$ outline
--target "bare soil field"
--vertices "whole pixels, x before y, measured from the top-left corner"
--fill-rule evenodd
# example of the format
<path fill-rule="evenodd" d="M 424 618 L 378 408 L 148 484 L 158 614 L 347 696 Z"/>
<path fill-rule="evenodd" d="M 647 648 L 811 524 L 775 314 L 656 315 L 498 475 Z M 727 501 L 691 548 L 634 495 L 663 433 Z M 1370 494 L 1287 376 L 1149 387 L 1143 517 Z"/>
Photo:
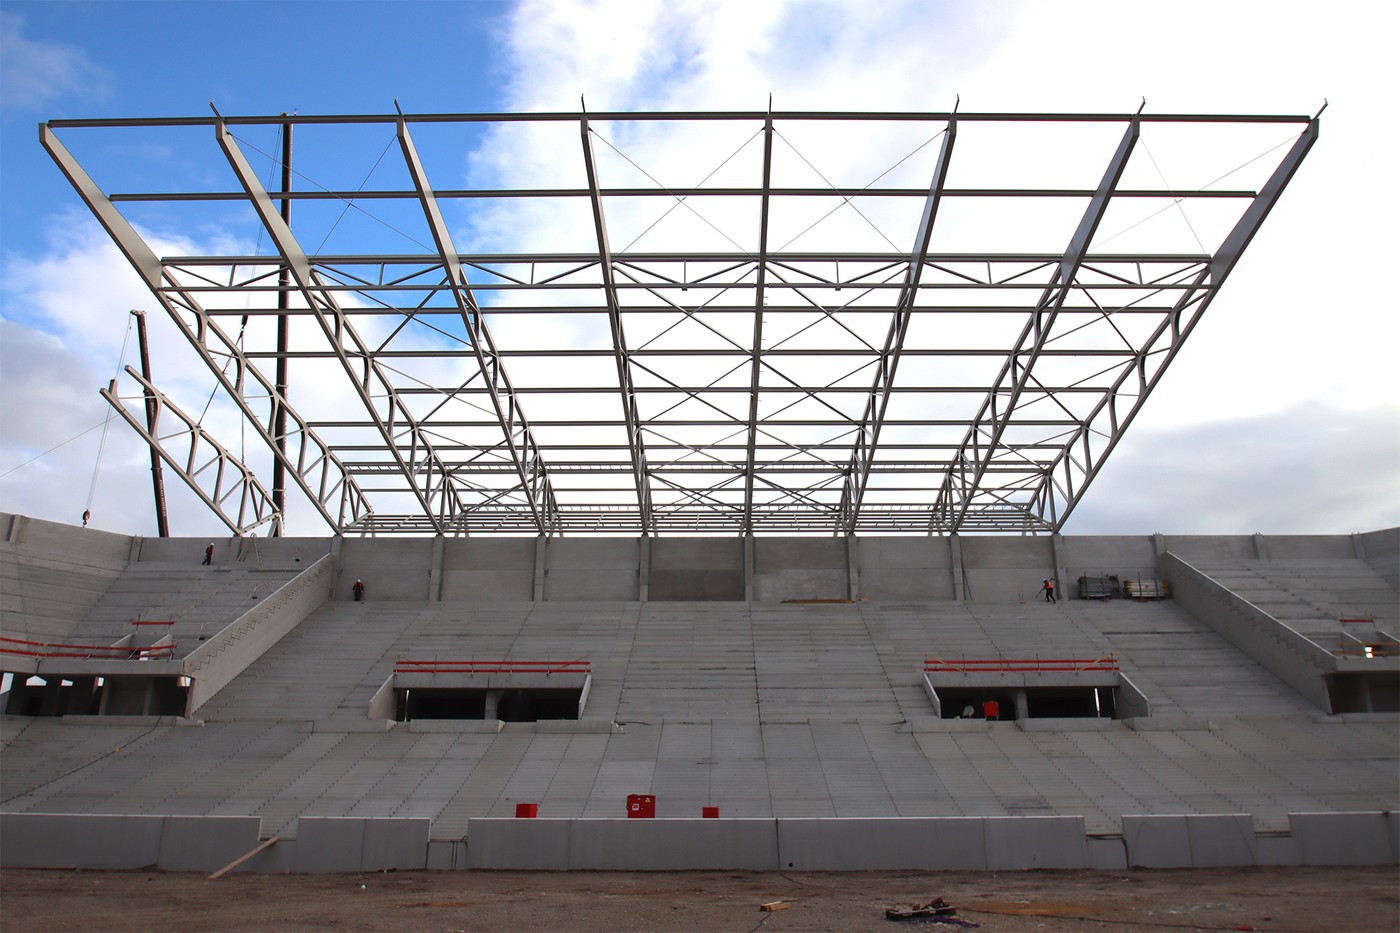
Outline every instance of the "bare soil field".
<path fill-rule="evenodd" d="M 541 931 L 764 931 L 949 931 L 974 928 L 987 931 L 1160 931 L 1173 929 L 1239 931 L 1400 931 L 1400 869 L 1393 867 L 1102 871 L 783 873 L 731 872 L 629 873 L 576 872 L 572 873 L 467 871 L 321 875 L 258 875 L 236 872 L 212 881 L 199 874 L 4 869 L 0 874 L 0 929 L 7 931 Z M 926 903 L 939 897 L 958 910 L 955 917 L 898 921 L 886 919 L 885 908 Z M 769 912 L 761 908 L 776 902 L 788 905 Z"/>

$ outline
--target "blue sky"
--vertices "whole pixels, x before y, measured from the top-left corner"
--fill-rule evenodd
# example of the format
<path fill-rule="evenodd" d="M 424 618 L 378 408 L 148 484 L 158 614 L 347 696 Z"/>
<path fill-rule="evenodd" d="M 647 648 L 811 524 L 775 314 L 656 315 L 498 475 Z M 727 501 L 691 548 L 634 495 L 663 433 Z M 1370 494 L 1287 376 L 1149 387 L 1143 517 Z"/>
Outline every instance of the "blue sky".
<path fill-rule="evenodd" d="M 19 2 L 0 2 L 0 384 L 0 509 L 75 522 L 90 490 L 100 431 L 107 405 L 97 396 L 119 357 L 127 309 L 150 304 L 37 141 L 36 123 L 60 118 L 206 115 L 210 99 L 226 114 L 389 112 L 396 97 L 408 112 L 574 110 L 585 93 L 590 109 L 762 109 L 771 92 L 779 109 L 948 109 L 960 94 L 964 110 L 1128 111 L 1145 96 L 1152 112 L 1315 112 L 1329 99 L 1320 141 L 1202 324 L 1098 480 L 1067 532 L 1347 532 L 1400 523 L 1400 395 L 1392 361 L 1400 329 L 1395 296 L 1374 274 L 1396 251 L 1393 167 L 1397 131 L 1378 116 L 1392 106 L 1394 3 L 1180 3 L 1169 6 L 1071 1 L 1053 4 L 828 0 L 601 2 Z M 148 534 L 153 527 L 140 446 L 119 421 L 108 435 L 93 516 L 97 527 Z M 215 527 L 185 500 L 174 533 L 202 535 Z M 489 173 L 500 156 L 485 145 L 462 169 Z"/>

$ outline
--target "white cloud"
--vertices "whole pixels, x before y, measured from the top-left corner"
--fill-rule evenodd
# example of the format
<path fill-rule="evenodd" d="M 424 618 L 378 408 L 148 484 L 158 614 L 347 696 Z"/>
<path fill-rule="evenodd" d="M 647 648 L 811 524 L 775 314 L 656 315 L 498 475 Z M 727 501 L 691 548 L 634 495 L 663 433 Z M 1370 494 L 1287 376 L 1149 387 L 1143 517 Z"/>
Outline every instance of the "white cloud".
<path fill-rule="evenodd" d="M 0 14 L 0 100 L 6 108 L 34 109 L 48 104 L 70 93 L 80 93 L 90 99 L 105 97 L 108 93 L 109 76 L 106 70 L 92 62 L 81 49 L 67 44 L 32 40 L 23 37 L 24 16 L 7 12 Z"/>
<path fill-rule="evenodd" d="M 1381 469 L 1397 460 L 1393 439 L 1399 393 L 1388 358 L 1400 336 L 1393 298 L 1374 285 L 1374 260 L 1396 251 L 1394 190 L 1382 184 L 1358 197 L 1346 181 L 1389 177 L 1396 130 L 1382 119 L 1394 5 L 1271 6 L 1267 17 L 1252 5 L 1177 4 L 1170 9 L 1115 3 L 1026 4 L 697 0 L 656 3 L 526 0 L 517 6 L 508 38 L 515 71 L 502 109 L 575 111 L 584 93 L 589 110 L 762 110 L 770 95 L 779 110 L 947 110 L 961 92 L 963 110 L 1130 111 L 1146 95 L 1149 112 L 1309 112 L 1331 97 L 1322 139 L 1076 515 L 1069 530 L 1183 530 L 1340 531 L 1395 522 L 1396 489 Z M 7 261 L 4 390 L 20 401 L 5 417 L 0 470 L 89 427 L 106 411 L 94 389 L 111 377 L 129 307 L 151 307 L 158 384 L 198 410 L 212 379 L 100 231 L 84 219 L 36 261 Z M 665 185 L 694 185 L 734 148 L 742 151 L 725 170 L 751 183 L 758 146 L 740 130 L 720 148 L 656 123 L 601 124 L 598 153 L 610 183 L 650 183 L 601 140 L 605 138 Z M 477 184 L 581 186 L 578 126 L 500 126 L 461 168 Z M 503 207 L 454 232 L 459 249 L 590 249 L 595 238 L 586 203 L 567 213 L 541 199 Z M 32 106 L 102 77 L 75 49 L 26 41 L 19 16 L 0 16 L 7 105 Z M 838 185 L 858 187 L 928 140 L 925 127 L 880 132 L 861 126 L 836 145 L 818 145 L 798 128 L 785 129 L 778 157 L 796 165 L 793 148 Z M 0 507 L 71 521 L 95 433 L 65 448 L 63 477 L 28 466 L 0 484 Z M 1057 158 L 1054 140 L 1007 155 L 976 154 L 971 133 L 961 137 L 954 167 L 969 179 L 1009 162 L 1049 178 L 1085 171 L 1095 182 L 1103 164 Z M 580 330 L 580 317 L 495 317 L 491 325 L 501 346 L 607 344 L 606 333 Z M 1170 184 L 1190 185 L 1229 171 L 1255 152 L 1200 152 L 1146 137 Z M 681 208 L 644 236 L 642 246 L 663 246 L 677 227 L 714 225 L 751 250 L 753 220 L 709 201 L 703 221 Z M 858 217 L 843 211 L 803 236 L 802 245 L 881 239 Z M 608 215 L 619 248 L 670 206 L 656 201 Z M 293 401 L 305 415 L 333 412 L 340 401 L 326 380 L 299 381 Z M 873 206 L 868 214 L 895 243 L 908 239 L 912 218 Z M 937 146 L 927 146 L 897 170 L 911 186 L 925 183 Z M 131 437 L 119 443 L 131 491 L 149 483 Z M 1219 227 L 1197 213 L 1189 229 L 1175 210 L 1156 220 L 1184 238 Z M 564 383 L 572 374 L 535 372 L 524 359 L 511 369 L 518 383 Z M 459 364 L 421 364 L 411 371 L 428 382 L 451 383 Z M 228 405 L 209 415 L 226 442 L 242 433 Z M 555 414 L 571 416 L 609 396 L 560 400 Z M 950 214 L 942 233 L 977 233 L 976 219 L 960 222 Z M 157 250 L 196 254 L 203 245 L 166 239 Z M 1011 218 L 1019 236 L 1042 235 L 1041 227 Z M 1155 165 L 1140 159 L 1133 166 L 1155 185 Z M 606 381 L 613 361 L 604 359 L 593 378 Z M 526 398 L 526 414 L 541 419 L 535 396 Z M 320 532 L 313 519 L 293 531 Z M 1125 500 L 1144 486 L 1159 492 Z"/>

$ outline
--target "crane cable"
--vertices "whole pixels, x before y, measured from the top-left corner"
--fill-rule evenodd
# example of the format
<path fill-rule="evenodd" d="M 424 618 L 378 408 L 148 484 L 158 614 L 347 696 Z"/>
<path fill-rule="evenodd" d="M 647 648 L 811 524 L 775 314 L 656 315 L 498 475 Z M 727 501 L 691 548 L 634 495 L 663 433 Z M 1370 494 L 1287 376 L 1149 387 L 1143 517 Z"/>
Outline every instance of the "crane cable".
<path fill-rule="evenodd" d="M 82 520 L 82 525 L 86 527 L 90 518 L 103 455 L 110 425 L 116 414 L 115 410 L 109 409 L 102 426 L 102 431 Z M 120 379 L 134 323 L 134 316 L 128 315 L 127 326 L 114 378 L 113 385 Z"/>

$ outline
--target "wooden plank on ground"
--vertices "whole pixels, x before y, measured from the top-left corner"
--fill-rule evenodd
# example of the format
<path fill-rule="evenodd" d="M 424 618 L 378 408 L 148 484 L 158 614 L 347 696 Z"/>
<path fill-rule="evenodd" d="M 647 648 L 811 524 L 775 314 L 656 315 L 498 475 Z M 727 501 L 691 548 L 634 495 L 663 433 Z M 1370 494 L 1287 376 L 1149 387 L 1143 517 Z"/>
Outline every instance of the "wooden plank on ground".
<path fill-rule="evenodd" d="M 232 862 L 208 876 L 206 880 L 215 880 L 247 861 L 279 841 L 278 835 L 273 835 L 248 852 L 239 857 Z"/>

